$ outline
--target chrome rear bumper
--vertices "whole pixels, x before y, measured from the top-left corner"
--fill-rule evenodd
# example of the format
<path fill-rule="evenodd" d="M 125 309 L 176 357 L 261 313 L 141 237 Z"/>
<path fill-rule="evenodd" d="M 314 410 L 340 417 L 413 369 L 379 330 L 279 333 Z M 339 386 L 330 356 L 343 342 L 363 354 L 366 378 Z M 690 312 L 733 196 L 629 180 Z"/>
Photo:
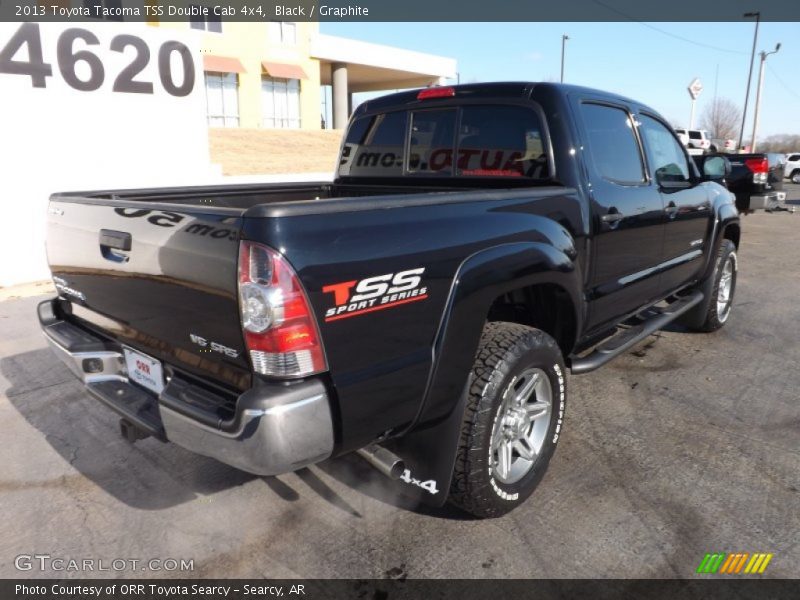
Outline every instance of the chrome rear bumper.
<path fill-rule="evenodd" d="M 258 381 L 257 385 L 237 398 L 234 417 L 224 420 L 202 410 L 192 399 L 202 396 L 205 400 L 214 394 L 174 375 L 159 396 L 128 381 L 122 347 L 114 342 L 102 339 L 56 316 L 52 300 L 39 304 L 39 317 L 45 337 L 56 354 L 85 385 L 88 392 L 142 430 L 160 439 L 174 443 L 196 453 L 211 457 L 245 471 L 261 475 L 275 475 L 299 469 L 330 457 L 334 446 L 333 425 L 329 399 L 324 384 L 318 379 L 289 383 L 269 383 Z"/>

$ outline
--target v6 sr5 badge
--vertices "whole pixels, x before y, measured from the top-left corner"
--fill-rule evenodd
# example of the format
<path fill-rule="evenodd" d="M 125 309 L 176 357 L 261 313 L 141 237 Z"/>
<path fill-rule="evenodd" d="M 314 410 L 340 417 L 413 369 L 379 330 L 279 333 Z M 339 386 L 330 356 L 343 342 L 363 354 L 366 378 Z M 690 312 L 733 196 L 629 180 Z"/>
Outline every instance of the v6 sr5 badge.
<path fill-rule="evenodd" d="M 409 303 L 427 299 L 427 288 L 421 285 L 425 267 L 393 273 L 389 273 L 358 280 L 354 280 L 327 285 L 322 288 L 323 292 L 332 294 L 334 306 L 327 309 L 325 315 L 325 322 L 329 322 L 362 315 L 375 311 L 397 307 Z"/>

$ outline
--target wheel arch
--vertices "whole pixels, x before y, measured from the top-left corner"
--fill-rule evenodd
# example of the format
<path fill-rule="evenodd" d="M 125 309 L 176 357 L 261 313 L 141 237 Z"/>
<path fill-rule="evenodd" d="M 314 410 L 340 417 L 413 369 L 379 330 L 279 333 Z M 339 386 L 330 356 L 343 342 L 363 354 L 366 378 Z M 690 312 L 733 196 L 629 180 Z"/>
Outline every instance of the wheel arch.
<path fill-rule="evenodd" d="M 416 419 L 410 427 L 385 443 L 387 447 L 403 458 L 412 478 L 436 481 L 437 494 L 409 489 L 410 493 L 417 492 L 418 499 L 427 504 L 440 505 L 445 502 L 454 467 L 461 424 L 468 395 L 470 374 L 484 327 L 499 299 L 518 290 L 532 290 L 544 296 L 569 298 L 570 309 L 574 314 L 569 326 L 580 332 L 583 316 L 575 310 L 581 297 L 581 271 L 575 259 L 577 254 L 571 244 L 561 247 L 544 242 L 514 242 L 485 249 L 466 259 L 457 272 L 441 324 L 434 343 L 434 362 L 426 393 Z"/>
<path fill-rule="evenodd" d="M 723 239 L 727 239 L 733 242 L 738 251 L 740 240 L 741 230 L 740 225 L 737 221 L 726 225 L 723 231 L 721 236 Z"/>
<path fill-rule="evenodd" d="M 563 355 L 568 356 L 574 348 L 577 340 L 578 311 L 574 300 L 569 291 L 557 283 L 546 282 L 515 288 L 496 297 L 489 309 L 486 320 L 490 322 L 503 321 L 530 326 L 543 331 L 555 339 Z"/>

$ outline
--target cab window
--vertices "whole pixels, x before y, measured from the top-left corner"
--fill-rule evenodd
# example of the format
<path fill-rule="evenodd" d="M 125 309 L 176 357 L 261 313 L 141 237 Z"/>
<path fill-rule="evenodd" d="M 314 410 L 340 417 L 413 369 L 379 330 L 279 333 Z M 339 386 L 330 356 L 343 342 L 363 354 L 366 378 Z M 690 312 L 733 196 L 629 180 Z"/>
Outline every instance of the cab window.
<path fill-rule="evenodd" d="M 654 179 L 658 182 L 690 182 L 690 171 L 683 148 L 666 126 L 659 121 L 646 115 L 639 115 L 640 124 L 639 129 L 645 145 L 648 158 Z"/>
<path fill-rule="evenodd" d="M 645 182 L 644 166 L 629 113 L 621 108 L 602 104 L 586 103 L 581 106 L 587 131 L 591 157 L 600 175 L 611 182 L 622 184 L 635 185 Z"/>

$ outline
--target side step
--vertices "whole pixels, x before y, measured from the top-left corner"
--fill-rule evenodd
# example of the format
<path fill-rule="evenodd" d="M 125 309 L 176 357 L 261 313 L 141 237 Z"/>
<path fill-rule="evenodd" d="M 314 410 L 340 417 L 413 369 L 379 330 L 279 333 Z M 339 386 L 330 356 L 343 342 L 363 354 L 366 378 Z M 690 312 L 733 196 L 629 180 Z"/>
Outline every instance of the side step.
<path fill-rule="evenodd" d="M 641 323 L 629 328 L 623 329 L 595 348 L 591 353 L 584 357 L 572 359 L 571 370 L 572 374 L 581 374 L 593 371 L 616 357 L 622 354 L 656 331 L 660 330 L 702 301 L 704 295 L 699 291 L 695 291 L 690 294 L 682 297 L 662 309 L 649 309 L 643 313 L 644 319 Z"/>

